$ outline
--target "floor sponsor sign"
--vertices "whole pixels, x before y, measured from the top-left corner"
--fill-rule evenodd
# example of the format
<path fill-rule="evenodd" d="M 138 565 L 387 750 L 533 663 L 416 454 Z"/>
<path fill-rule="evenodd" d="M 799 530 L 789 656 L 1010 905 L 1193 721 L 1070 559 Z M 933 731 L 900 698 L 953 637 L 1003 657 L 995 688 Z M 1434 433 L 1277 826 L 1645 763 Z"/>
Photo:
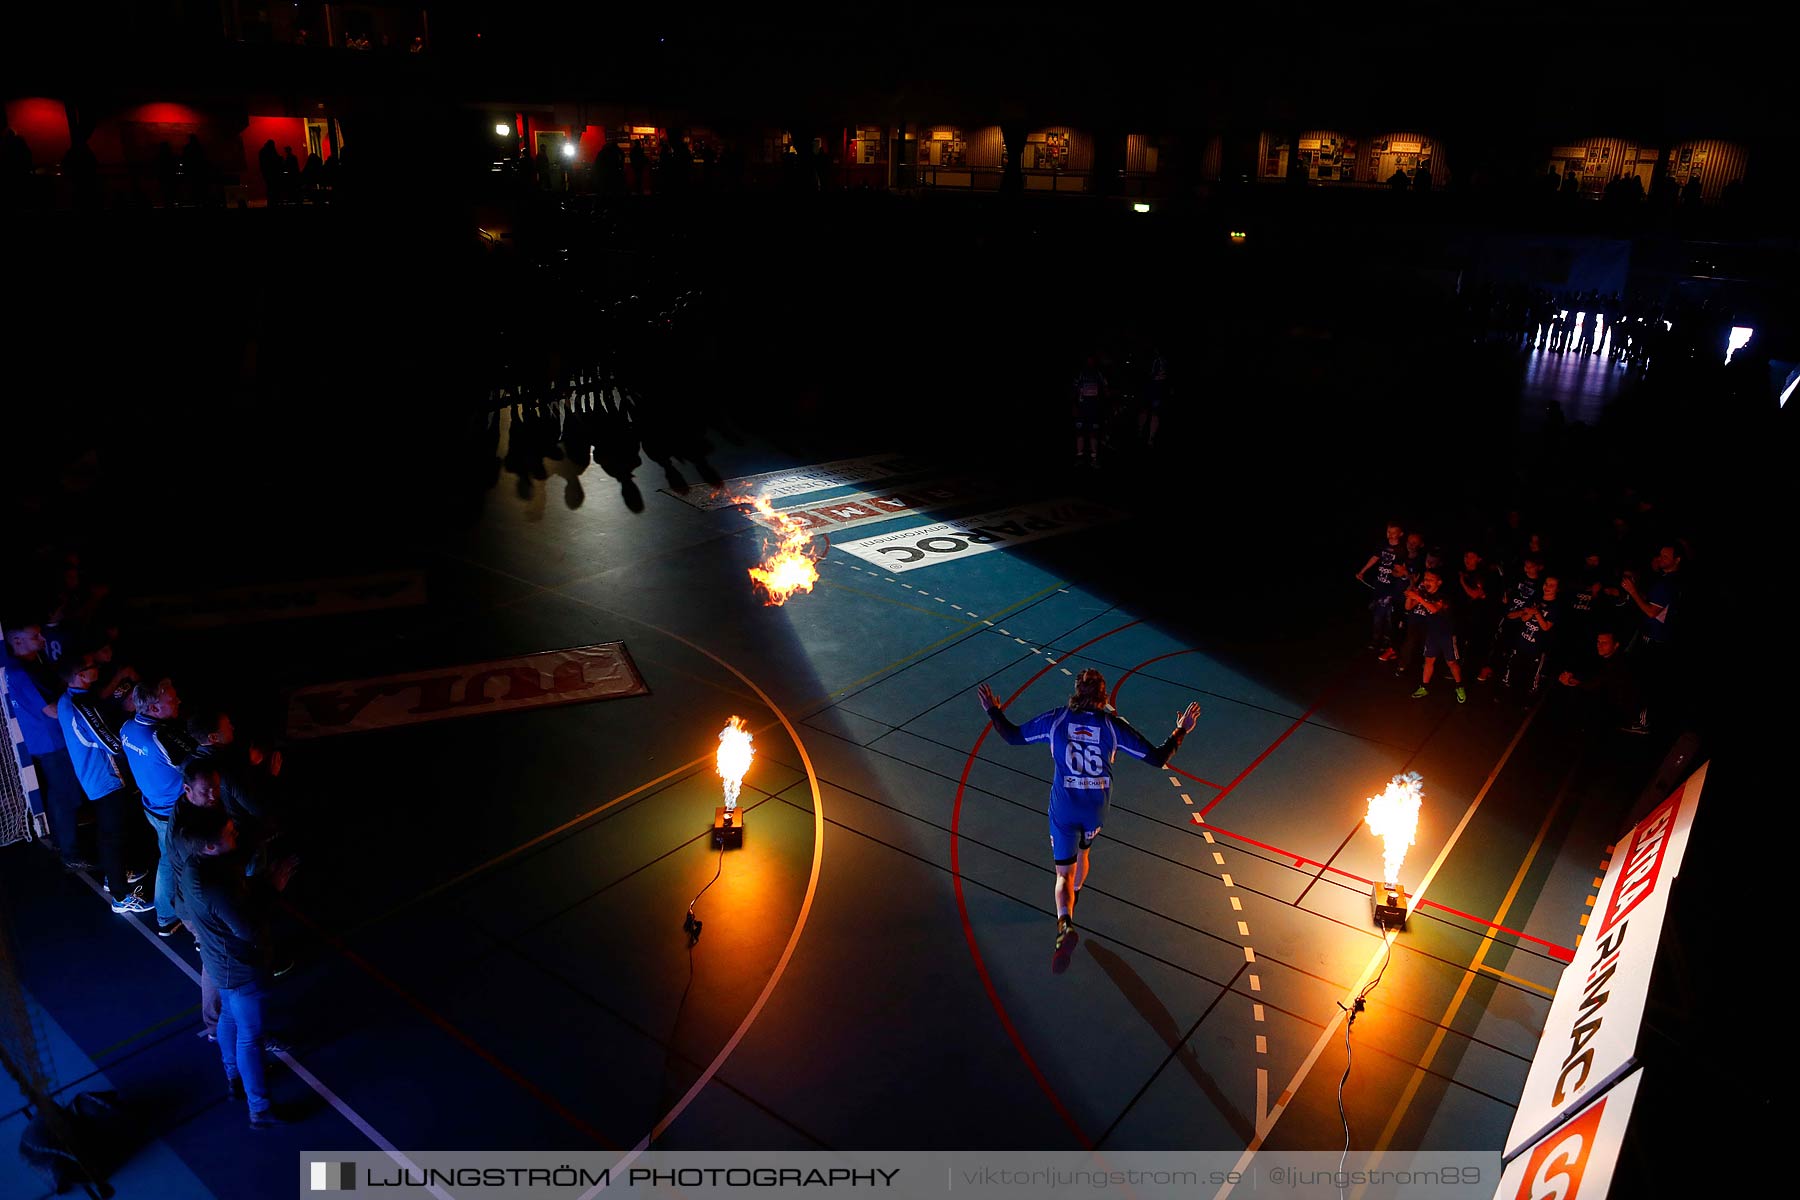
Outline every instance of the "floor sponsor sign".
<path fill-rule="evenodd" d="M 1643 1072 L 1638 1069 L 1581 1109 L 1578 1113 L 1511 1161 L 1505 1170 L 1494 1200 L 1603 1200 L 1608 1195 Z"/>
<path fill-rule="evenodd" d="M 648 690 L 623 644 L 616 642 L 529 654 L 519 657 L 303 688 L 289 694 L 287 731 L 290 738 L 304 739 L 497 712 L 521 710 L 646 694 Z"/>
<path fill-rule="evenodd" d="M 869 562 L 888 572 L 899 574 L 1090 527 L 1119 518 L 1120 514 L 1103 506 L 1082 500 L 1062 499 L 1041 502 L 975 515 L 953 522 L 934 523 L 853 541 L 833 541 L 833 547 Z"/>
<path fill-rule="evenodd" d="M 1708 769 L 1704 764 L 1688 780 L 1618 841 L 1577 954 L 1562 975 L 1506 1143 L 1506 1158 L 1513 1159 L 1594 1096 L 1604 1091 L 1634 1066 L 1652 972 L 1673 883 L 1678 873 Z"/>
<path fill-rule="evenodd" d="M 928 464 L 909 456 L 886 454 L 847 459 L 728 479 L 710 491 L 694 490 L 676 497 L 697 508 L 708 511 L 733 508 L 739 496 L 762 496 L 774 504 L 781 500 L 831 488 L 895 478 L 928 470 Z"/>
<path fill-rule="evenodd" d="M 751 514 L 753 519 L 772 528 L 780 529 L 779 519 L 792 520 L 802 529 L 835 536 L 838 531 L 918 513 L 938 510 L 967 501 L 972 502 L 989 490 L 985 486 L 951 480 L 911 484 L 902 489 L 881 493 L 864 491 L 841 496 L 831 500 L 777 509 L 778 518 Z"/>
<path fill-rule="evenodd" d="M 275 620 L 303 618 L 423 605 L 427 601 L 425 574 L 416 570 L 398 570 L 357 577 L 333 578 L 248 585 L 204 593 L 150 596 L 131 600 L 133 611 L 167 627 L 200 628 Z"/>

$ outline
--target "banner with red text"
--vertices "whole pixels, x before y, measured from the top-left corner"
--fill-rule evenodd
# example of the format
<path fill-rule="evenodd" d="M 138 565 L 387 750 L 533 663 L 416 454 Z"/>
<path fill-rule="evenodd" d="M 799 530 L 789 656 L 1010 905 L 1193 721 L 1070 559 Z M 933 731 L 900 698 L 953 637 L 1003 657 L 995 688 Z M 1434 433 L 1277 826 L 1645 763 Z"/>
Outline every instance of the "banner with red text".
<path fill-rule="evenodd" d="M 489 713 L 537 708 L 646 694 L 648 690 L 623 643 L 606 643 L 470 664 L 304 688 L 289 694 L 287 731 L 290 738 L 303 739 Z"/>
<path fill-rule="evenodd" d="M 1639 1035 L 1672 884 L 1678 874 L 1707 770 L 1705 764 L 1618 841 L 1580 947 L 1561 977 L 1507 1140 L 1505 1156 L 1510 1160 L 1635 1066 Z"/>

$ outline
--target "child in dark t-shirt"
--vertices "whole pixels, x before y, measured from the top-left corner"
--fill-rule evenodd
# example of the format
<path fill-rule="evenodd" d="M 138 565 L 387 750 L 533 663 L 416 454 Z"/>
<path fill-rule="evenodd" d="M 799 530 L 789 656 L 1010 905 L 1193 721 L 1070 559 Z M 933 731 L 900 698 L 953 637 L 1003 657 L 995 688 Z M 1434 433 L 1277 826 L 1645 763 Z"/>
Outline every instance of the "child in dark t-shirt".
<path fill-rule="evenodd" d="M 1402 561 L 1405 551 L 1405 533 L 1398 521 L 1387 524 L 1385 541 L 1378 546 L 1355 576 L 1357 580 L 1371 587 L 1374 594 L 1369 604 L 1373 619 L 1369 649 L 1380 652 L 1383 662 L 1395 658 L 1393 645 L 1395 618 L 1398 599 L 1395 592 L 1395 567 Z"/>

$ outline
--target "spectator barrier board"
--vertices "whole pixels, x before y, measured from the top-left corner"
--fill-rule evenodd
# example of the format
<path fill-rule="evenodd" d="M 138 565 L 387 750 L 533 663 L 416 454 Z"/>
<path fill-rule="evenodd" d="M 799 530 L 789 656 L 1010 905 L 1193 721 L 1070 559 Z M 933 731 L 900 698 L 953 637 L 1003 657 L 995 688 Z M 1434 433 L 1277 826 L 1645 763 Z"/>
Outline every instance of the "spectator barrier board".
<path fill-rule="evenodd" d="M 1611 1187 L 1643 1072 L 1636 1069 L 1601 1094 L 1584 1103 L 1576 1113 L 1537 1142 L 1524 1148 L 1506 1167 L 1494 1200 L 1604 1200 Z M 1672 1193 L 1681 1190 L 1672 1184 Z"/>
<path fill-rule="evenodd" d="M 1606 1092 L 1635 1066 L 1652 973 L 1674 882 L 1678 874 L 1708 769 L 1704 763 L 1686 781 L 1619 839 L 1581 945 L 1562 975 L 1506 1143 L 1505 1158 L 1510 1162 L 1541 1142 L 1593 1098 Z"/>

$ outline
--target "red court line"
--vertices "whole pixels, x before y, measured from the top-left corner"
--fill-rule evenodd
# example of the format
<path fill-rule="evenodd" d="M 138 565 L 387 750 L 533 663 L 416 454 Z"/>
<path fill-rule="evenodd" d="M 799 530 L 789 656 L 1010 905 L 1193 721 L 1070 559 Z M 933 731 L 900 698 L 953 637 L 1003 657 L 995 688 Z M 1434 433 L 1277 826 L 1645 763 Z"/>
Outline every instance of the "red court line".
<path fill-rule="evenodd" d="M 1555 958 L 1564 962 L 1571 962 L 1575 954 L 1572 949 L 1487 920 L 1430 900 L 1423 900 L 1418 907 L 1435 909 L 1466 920 L 1478 926 L 1525 940 L 1543 947 Z M 1208 831 L 1263 849 L 1281 858 L 1290 860 L 1295 867 L 1314 866 L 1372 887 L 1375 881 L 1313 859 L 1287 851 L 1256 839 L 1208 823 L 1203 827 Z"/>
<path fill-rule="evenodd" d="M 1197 652 L 1197 648 L 1188 648 L 1156 656 L 1134 666 L 1122 675 L 1112 689 L 1112 699 L 1116 708 L 1118 694 L 1132 675 L 1150 664 L 1179 655 Z M 1170 764 L 1167 769 L 1176 774 L 1193 782 L 1210 788 L 1219 789 L 1220 785 L 1200 777 Z"/>
<path fill-rule="evenodd" d="M 955 895 L 964 936 L 984 989 L 1007 1034 L 1028 1070 L 1057 1113 L 1084 1149 L 1093 1150 L 1093 1143 L 1064 1104 L 1026 1046 L 995 986 L 981 954 L 968 912 L 960 867 L 960 818 L 967 781 L 978 753 L 993 725 L 984 721 L 983 728 L 970 750 L 958 784 L 951 826 L 951 870 Z M 1133 620 L 1097 636 L 1059 657 L 1063 660 L 1116 633 L 1142 622 Z M 1001 707 L 1009 705 L 1056 664 L 1047 663 L 1008 697 Z"/>
<path fill-rule="evenodd" d="M 1309 720 L 1348 676 L 1351 669 L 1357 664 L 1353 661 L 1331 681 L 1310 707 L 1298 718 L 1250 764 L 1216 794 L 1211 801 L 1198 811 L 1202 815 L 1208 813 L 1234 789 L 1247 778 L 1295 732 Z"/>

